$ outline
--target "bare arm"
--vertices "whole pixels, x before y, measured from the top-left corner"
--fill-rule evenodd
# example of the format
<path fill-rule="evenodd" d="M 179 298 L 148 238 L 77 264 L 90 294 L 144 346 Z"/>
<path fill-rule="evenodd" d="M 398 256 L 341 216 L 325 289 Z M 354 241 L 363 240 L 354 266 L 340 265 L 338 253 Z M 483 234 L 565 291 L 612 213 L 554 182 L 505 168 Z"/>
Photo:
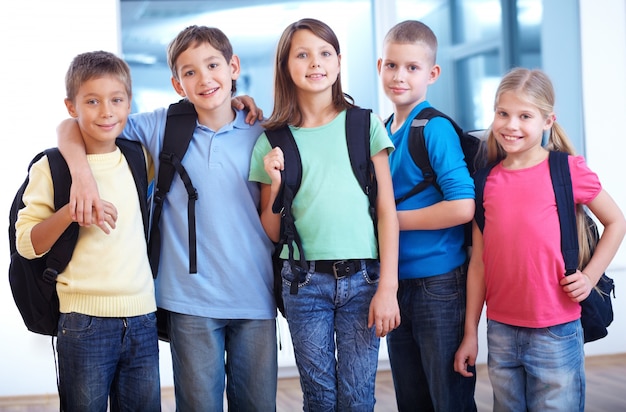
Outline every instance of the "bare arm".
<path fill-rule="evenodd" d="M 261 189 L 261 222 L 266 233 L 271 240 L 275 242 L 279 242 L 280 230 L 280 213 L 274 213 L 272 207 L 280 188 L 281 182 L 281 176 L 280 172 L 284 169 L 284 158 L 282 150 L 278 147 L 274 148 L 264 156 L 264 168 L 272 180 L 271 185 L 262 184 Z"/>
<path fill-rule="evenodd" d="M 72 179 L 72 184 L 70 193 L 69 212 L 72 219 L 83 226 L 90 226 L 94 220 L 99 227 L 107 233 L 105 222 L 104 204 L 100 198 L 97 185 L 87 161 L 85 148 L 82 136 L 77 123 L 74 119 L 65 119 L 57 128 L 58 147 L 69 166 Z"/>
<path fill-rule="evenodd" d="M 31 243 L 36 254 L 40 255 L 50 250 L 54 244 L 73 221 L 69 213 L 69 203 L 57 211 L 52 215 L 34 226 L 31 231 Z M 117 217 L 117 209 L 109 202 L 103 201 L 105 213 L 105 223 L 104 228 L 100 228 L 106 233 L 111 233 L 107 225 L 114 230 Z"/>
<path fill-rule="evenodd" d="M 466 369 L 468 365 L 475 366 L 478 350 L 478 342 L 477 331 L 484 304 L 485 298 L 484 265 L 482 257 L 483 253 L 483 240 L 482 233 L 474 221 L 472 232 L 472 252 L 468 269 L 467 284 L 466 311 L 465 319 L 464 336 L 455 356 L 454 367 L 455 371 L 466 377 L 470 377 L 474 375 Z"/>
<path fill-rule="evenodd" d="M 391 176 L 388 160 L 387 150 L 383 150 L 372 157 L 378 184 L 378 193 L 376 206 L 378 221 L 378 236 L 380 267 L 380 278 L 377 290 L 370 304 L 368 327 L 376 326 L 376 336 L 383 337 L 400 325 L 400 314 L 397 300 L 398 276 L 399 227 L 394 199 Z"/>
<path fill-rule="evenodd" d="M 398 218 L 400 226 L 400 230 L 437 230 L 457 226 L 471 221 L 473 217 L 475 206 L 474 199 L 458 199 L 460 200 L 445 201 L 445 200 L 424 208 L 402 211 L 398 211 Z"/>
<path fill-rule="evenodd" d="M 561 280 L 561 284 L 564 292 L 568 294 L 573 301 L 579 302 L 583 300 L 590 294 L 592 289 L 596 285 L 617 252 L 621 244 L 626 232 L 626 221 L 622 212 L 619 207 L 606 191 L 602 190 L 588 205 L 589 208 L 602 224 L 604 229 L 591 259 L 583 270 L 575 273 Z"/>

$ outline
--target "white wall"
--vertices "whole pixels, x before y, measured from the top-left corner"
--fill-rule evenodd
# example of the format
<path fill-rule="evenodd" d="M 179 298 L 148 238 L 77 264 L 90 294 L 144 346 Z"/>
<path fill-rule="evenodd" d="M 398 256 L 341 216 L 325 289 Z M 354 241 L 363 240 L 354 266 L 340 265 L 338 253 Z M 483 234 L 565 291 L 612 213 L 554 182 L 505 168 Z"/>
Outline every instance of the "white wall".
<path fill-rule="evenodd" d="M 0 76 L 3 80 L 0 116 L 4 146 L 0 172 L 2 176 L 0 195 L 0 216 L 7 216 L 13 195 L 25 177 L 27 164 L 37 151 L 56 144 L 55 126 L 68 115 L 63 100 L 65 96 L 64 76 L 71 59 L 79 53 L 100 49 L 118 53 L 120 48 L 118 0 L 67 0 L 61 1 L 37 0 L 11 1 L 0 5 L 0 51 L 3 57 L 0 66 Z M 6 277 L 0 283 L 0 386 L 0 396 L 53 393 L 57 392 L 53 352 L 50 339 L 27 331 L 14 304 Z M 0 265 L 5 277 L 9 259 L 7 236 L 0 236 Z M 163 346 L 162 353 L 165 386 L 171 384 L 169 347 Z"/>
<path fill-rule="evenodd" d="M 6 216 L 14 193 L 25 176 L 27 163 L 38 150 L 56 144 L 55 128 L 59 121 L 67 116 L 63 102 L 65 72 L 72 58 L 78 53 L 99 49 L 119 52 L 119 21 L 117 0 L 67 0 L 61 1 L 39 0 L 21 1 L 13 0 L 0 6 L 0 51 L 3 57 L 0 74 L 3 81 L 3 104 L 0 115 L 5 147 L 0 169 L 3 177 L 0 183 L 0 216 Z M 626 3 L 622 0 L 604 0 L 602 9 L 595 0 L 580 0 L 582 33 L 583 89 L 588 162 L 598 172 L 605 187 L 626 211 L 626 190 L 621 181 L 625 175 L 623 118 L 626 113 Z M 0 331 L 0 397 L 27 394 L 56 393 L 53 351 L 48 338 L 33 334 L 26 330 L 16 309 L 5 277 L 0 283 Z M 606 339 L 586 345 L 587 354 L 598 354 L 624 352 L 626 347 L 626 251 L 623 247 L 609 271 L 618 283 L 618 298 L 614 301 L 616 318 Z M 171 365 L 168 345 L 161 345 L 162 384 L 171 386 Z M 0 249 L 6 251 L 0 259 L 0 266 L 6 268 L 9 260 L 7 238 L 0 235 Z M 479 361 L 485 363 L 486 345 L 483 341 Z M 288 366 L 283 356 L 280 366 Z M 282 328 L 283 339 L 288 332 Z"/>

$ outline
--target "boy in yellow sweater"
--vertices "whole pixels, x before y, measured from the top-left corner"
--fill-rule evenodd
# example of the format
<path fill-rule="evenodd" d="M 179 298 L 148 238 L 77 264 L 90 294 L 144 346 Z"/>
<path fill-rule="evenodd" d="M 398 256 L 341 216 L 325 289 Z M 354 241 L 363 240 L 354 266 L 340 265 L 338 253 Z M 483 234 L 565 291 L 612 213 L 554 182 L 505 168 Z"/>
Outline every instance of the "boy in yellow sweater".
<path fill-rule="evenodd" d="M 136 184 L 126 159 L 116 144 L 116 139 L 125 126 L 131 107 L 131 81 L 130 70 L 125 62 L 111 53 L 98 51 L 81 54 L 74 58 L 66 75 L 66 104 L 69 114 L 77 120 L 87 149 L 89 163 L 104 202 L 106 218 L 104 224 L 80 227 L 78 240 L 68 267 L 56 278 L 61 314 L 58 330 L 59 391 L 62 411 L 105 411 L 110 397 L 110 411 L 160 411 L 160 386 L 154 288 L 148 257 L 141 210 Z M 44 255 L 72 222 L 68 205 L 54 212 L 54 190 L 47 158 L 45 156 L 30 169 L 29 183 L 23 195 L 24 207 L 19 213 L 16 228 L 18 253 L 29 259 Z"/>

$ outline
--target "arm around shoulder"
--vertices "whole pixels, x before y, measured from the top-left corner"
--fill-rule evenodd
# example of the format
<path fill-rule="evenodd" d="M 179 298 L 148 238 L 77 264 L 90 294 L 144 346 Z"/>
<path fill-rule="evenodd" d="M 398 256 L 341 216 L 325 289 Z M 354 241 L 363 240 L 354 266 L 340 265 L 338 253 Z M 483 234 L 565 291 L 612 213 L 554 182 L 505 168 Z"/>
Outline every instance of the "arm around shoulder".
<path fill-rule="evenodd" d="M 57 134 L 58 146 L 68 165 L 72 178 L 72 184 L 70 194 L 69 211 L 72 218 L 80 224 L 84 226 L 89 226 L 92 222 L 94 216 L 98 225 L 102 228 L 105 220 L 104 211 L 104 206 L 99 196 L 97 185 L 93 176 L 86 157 L 86 152 L 82 136 L 77 121 L 71 117 L 61 122 L 57 128 Z"/>

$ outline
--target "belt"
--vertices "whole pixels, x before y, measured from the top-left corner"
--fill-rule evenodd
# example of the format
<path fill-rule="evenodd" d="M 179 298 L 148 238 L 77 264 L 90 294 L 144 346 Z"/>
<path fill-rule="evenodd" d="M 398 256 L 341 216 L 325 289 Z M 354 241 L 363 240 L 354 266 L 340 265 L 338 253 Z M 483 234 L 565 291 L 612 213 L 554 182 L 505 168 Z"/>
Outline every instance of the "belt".
<path fill-rule="evenodd" d="M 325 273 L 333 275 L 337 279 L 341 279 L 352 275 L 361 270 L 361 259 L 352 259 L 348 260 L 341 260 L 337 261 L 327 260 L 307 261 L 312 271 L 320 273 Z"/>

